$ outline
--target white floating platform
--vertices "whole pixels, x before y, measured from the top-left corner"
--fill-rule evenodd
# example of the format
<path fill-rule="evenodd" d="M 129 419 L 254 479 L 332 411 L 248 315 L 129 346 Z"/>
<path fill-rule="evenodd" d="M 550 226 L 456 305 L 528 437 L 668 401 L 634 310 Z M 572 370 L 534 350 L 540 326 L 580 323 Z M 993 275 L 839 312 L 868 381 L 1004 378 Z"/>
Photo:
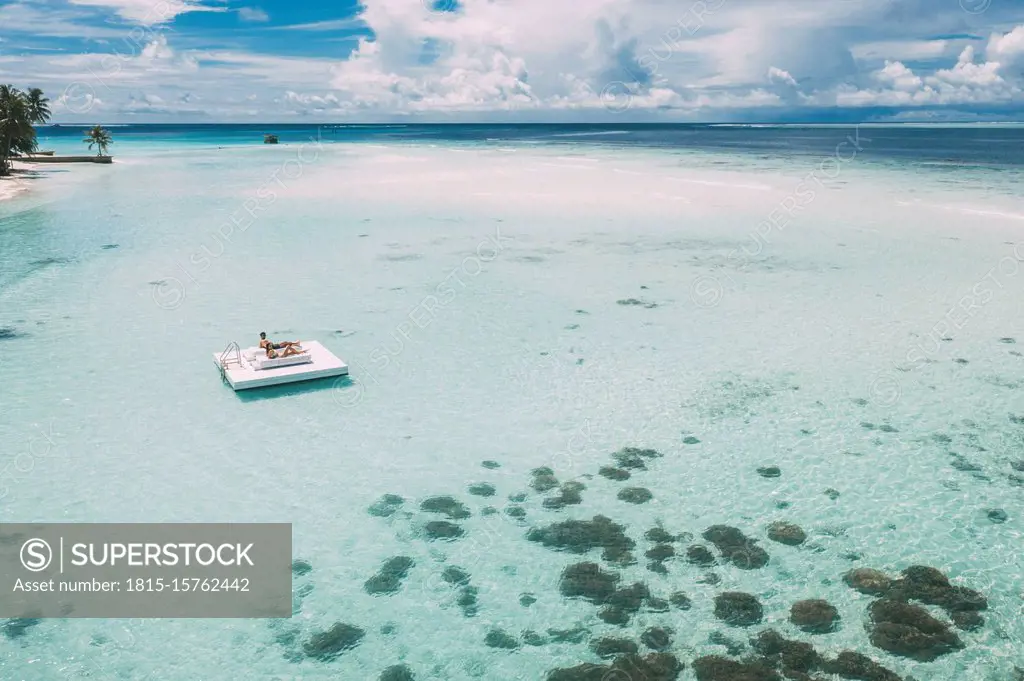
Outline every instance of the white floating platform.
<path fill-rule="evenodd" d="M 348 365 L 317 341 L 300 341 L 300 347 L 308 352 L 300 356 L 280 357 L 274 360 L 267 360 L 265 351 L 257 347 L 241 349 L 237 352 L 228 352 L 224 361 L 225 353 L 214 353 L 213 357 L 217 367 L 222 370 L 224 378 L 235 391 L 239 390 L 291 383 L 323 378 L 340 376 L 349 374 Z M 279 356 L 285 351 L 277 350 Z"/>

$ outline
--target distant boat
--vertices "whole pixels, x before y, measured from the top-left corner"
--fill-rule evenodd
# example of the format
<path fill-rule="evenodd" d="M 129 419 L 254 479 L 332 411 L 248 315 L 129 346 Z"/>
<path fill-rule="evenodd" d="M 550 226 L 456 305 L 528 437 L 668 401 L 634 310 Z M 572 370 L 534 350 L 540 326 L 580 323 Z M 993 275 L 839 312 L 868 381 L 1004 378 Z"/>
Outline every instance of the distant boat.
<path fill-rule="evenodd" d="M 278 144 L 279 140 L 278 136 L 274 134 L 264 134 L 264 144 Z"/>

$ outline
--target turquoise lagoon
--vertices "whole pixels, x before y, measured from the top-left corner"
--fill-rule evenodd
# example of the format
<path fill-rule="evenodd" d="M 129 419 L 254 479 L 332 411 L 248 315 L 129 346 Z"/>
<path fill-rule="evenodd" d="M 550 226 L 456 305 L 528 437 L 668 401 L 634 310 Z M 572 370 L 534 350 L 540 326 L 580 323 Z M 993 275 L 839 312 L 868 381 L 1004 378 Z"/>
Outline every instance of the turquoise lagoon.
<path fill-rule="evenodd" d="M 1024 209 L 1016 166 L 908 161 L 838 147 L 852 130 L 818 131 L 828 142 L 807 153 L 601 144 L 593 137 L 551 139 L 311 139 L 299 131 L 276 147 L 225 139 L 117 138 L 115 165 L 45 168 L 28 193 L 0 205 L 0 437 L 4 446 L 2 518 L 6 522 L 293 522 L 295 554 L 313 569 L 295 577 L 291 620 L 48 620 L 5 623 L 0 669 L 3 679 L 376 679 L 386 666 L 406 663 L 418 679 L 542 679 L 550 669 L 600 661 L 585 642 L 551 642 L 547 630 L 584 628 L 590 637 L 636 637 L 651 625 L 673 628 L 671 651 L 687 666 L 679 678 L 694 679 L 694 658 L 728 654 L 721 635 L 739 645 L 769 626 L 832 657 L 845 649 L 866 654 L 906 679 L 1002 681 L 1024 666 L 1024 295 Z M 914 564 L 933 566 L 989 600 L 981 629 L 958 632 L 965 648 L 928 663 L 895 656 L 871 645 L 866 627 L 871 599 L 845 586 L 841 576 L 853 567 L 875 567 L 893 576 Z M 625 526 L 639 560 L 615 571 L 662 598 L 682 590 L 693 602 L 691 610 L 639 611 L 624 629 L 601 621 L 597 606 L 559 595 L 559 574 L 570 563 L 601 558 L 553 551 L 525 538 L 529 529 L 602 514 Z M 252 343 L 261 329 L 276 338 L 317 338 L 352 365 L 351 380 L 238 395 L 223 385 L 209 355 L 231 342 Z M 698 543 L 708 526 L 727 523 L 756 539 L 772 558 L 763 569 L 697 568 L 678 556 L 665 562 L 666 575 L 647 569 L 645 531 L 659 524 Z M 428 541 L 422 499 L 448 493 L 470 508 L 458 541 Z M 361 643 L 328 663 L 303 656 L 302 643 L 338 621 L 364 629 Z M 792 602 L 826 598 L 842 616 L 838 632 L 809 636 L 787 621 Z M 716 593 L 752 593 L 765 608 L 761 626 L 727 627 L 713 613 Z M 584 484 L 581 503 L 552 510 L 530 486 L 532 469 Z M 663 453 L 625 484 L 597 475 L 627 445 Z M 392 556 L 409 556 L 415 563 L 393 595 L 369 595 L 362 585 Z M 468 618 L 442 573 L 449 565 L 466 569 L 477 592 L 477 612 Z M 796 523 L 809 535 L 799 548 L 771 542 L 765 527 L 778 520 Z M 398 512 L 382 518 L 367 511 L 385 493 L 406 499 Z M 616 497 L 625 485 L 648 488 L 652 500 L 635 506 Z M 490 648 L 485 637 L 498 628 L 521 642 L 516 650 Z M 505 513 L 516 493 L 527 493 L 522 520 Z M 546 645 L 521 644 L 523 631 L 540 632 Z M 491 498 L 468 493 L 474 483 L 494 485 Z M 757 474 L 765 466 L 780 467 L 777 479 Z"/>

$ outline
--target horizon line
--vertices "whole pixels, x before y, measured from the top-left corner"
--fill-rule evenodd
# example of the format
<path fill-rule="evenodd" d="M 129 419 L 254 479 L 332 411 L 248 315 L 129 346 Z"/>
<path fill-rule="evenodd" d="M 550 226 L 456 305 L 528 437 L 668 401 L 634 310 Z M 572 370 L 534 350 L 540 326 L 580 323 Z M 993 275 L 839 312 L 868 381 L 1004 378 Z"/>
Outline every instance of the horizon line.
<path fill-rule="evenodd" d="M 872 125 L 987 125 L 1000 124 L 1023 125 L 1024 120 L 993 120 L 989 121 L 967 120 L 930 121 L 926 120 L 890 121 L 809 121 L 681 121 L 677 122 L 655 121 L 626 121 L 617 123 L 586 121 L 504 121 L 484 122 L 480 121 L 466 122 L 451 121 L 443 122 L 407 122 L 385 121 L 350 123 L 329 121 L 304 123 L 292 121 L 234 122 L 227 121 L 207 122 L 128 122 L 98 123 L 57 122 L 34 126 L 38 128 L 63 127 L 92 127 L 96 125 L 121 126 L 169 125 L 180 126 L 205 126 L 214 125 L 237 126 L 332 126 L 345 127 L 368 126 L 465 126 L 469 125 L 486 126 L 572 125 L 613 126 L 779 126 L 806 125 L 833 126 Z"/>

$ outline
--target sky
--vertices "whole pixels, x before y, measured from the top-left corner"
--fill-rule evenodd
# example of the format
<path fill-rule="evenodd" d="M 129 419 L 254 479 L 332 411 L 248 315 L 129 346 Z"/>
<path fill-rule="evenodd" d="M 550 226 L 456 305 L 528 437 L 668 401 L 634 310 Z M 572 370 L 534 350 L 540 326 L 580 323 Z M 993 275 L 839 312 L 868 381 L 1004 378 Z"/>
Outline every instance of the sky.
<path fill-rule="evenodd" d="M 22 88 L 41 87 L 51 99 L 55 123 L 329 122 L 567 122 L 658 121 L 701 122 L 1000 121 L 1024 119 L 1024 0 L 361 0 L 0 0 L 0 80 Z"/>

